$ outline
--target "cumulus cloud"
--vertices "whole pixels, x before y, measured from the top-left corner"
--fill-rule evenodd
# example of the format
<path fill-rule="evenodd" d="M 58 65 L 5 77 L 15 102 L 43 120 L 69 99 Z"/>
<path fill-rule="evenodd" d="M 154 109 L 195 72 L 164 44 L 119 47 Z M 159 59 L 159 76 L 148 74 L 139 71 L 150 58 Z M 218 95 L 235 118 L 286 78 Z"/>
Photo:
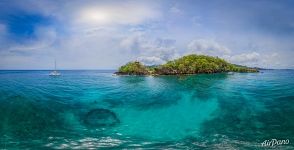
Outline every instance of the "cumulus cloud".
<path fill-rule="evenodd" d="M 287 62 L 287 58 L 284 57 L 286 56 L 280 56 L 282 55 L 276 52 L 271 52 L 273 53 L 265 54 L 258 64 L 260 66 L 266 68 L 289 68 L 293 67 L 286 64 L 288 63 L 282 62 L 286 60 Z"/>
<path fill-rule="evenodd" d="M 281 57 L 278 53 L 274 52 L 265 52 L 261 53 L 253 50 L 253 51 L 246 52 L 242 53 L 235 53 L 224 45 L 223 45 L 212 40 L 196 39 L 198 40 L 194 40 L 188 44 L 188 50 L 183 54 L 191 54 L 191 53 L 208 55 L 213 56 L 217 56 L 225 59 L 230 62 L 235 64 L 244 65 L 252 67 L 276 68 L 280 68 L 282 63 L 281 63 L 279 59 Z"/>
<path fill-rule="evenodd" d="M 202 54 L 214 56 L 220 56 L 227 55 L 231 53 L 231 50 L 224 46 L 213 40 L 199 39 L 195 39 L 189 43 L 187 47 L 188 51 L 187 53 L 191 53 Z"/>
<path fill-rule="evenodd" d="M 286 68 L 290 66 L 282 66 L 281 57 L 281 55 L 275 52 L 262 53 L 253 51 L 250 52 L 232 55 L 228 55 L 224 56 L 224 60 L 225 59 L 232 63 L 237 64 L 253 67 L 270 68 L 279 68 L 283 67 Z"/>
<path fill-rule="evenodd" d="M 243 53 L 238 55 L 234 55 L 229 58 L 230 61 L 234 63 L 241 64 L 248 63 L 248 62 L 252 63 L 256 63 L 258 62 L 260 58 L 260 54 L 256 52 L 253 52 L 249 53 Z"/>
<path fill-rule="evenodd" d="M 217 56 L 225 59 L 232 63 L 244 65 L 256 66 L 258 62 L 259 62 L 261 58 L 259 53 L 255 52 L 251 52 L 238 54 L 232 54 L 232 51 L 224 45 L 219 43 L 214 40 L 202 39 L 195 39 L 188 44 L 187 49 L 188 49 L 186 53 L 185 51 L 185 54 L 200 54 L 212 56 Z"/>
<path fill-rule="evenodd" d="M 137 33 L 132 36 L 127 37 L 121 41 L 120 45 L 124 48 L 129 50 L 132 51 L 131 53 L 136 55 L 136 59 L 141 61 L 145 64 L 148 65 L 152 65 L 161 64 L 167 61 L 175 58 L 178 56 L 177 51 L 175 45 L 175 40 L 171 39 L 155 38 L 157 39 L 147 37 L 142 33 Z"/>
<path fill-rule="evenodd" d="M 166 61 L 161 59 L 160 57 L 152 56 L 141 56 L 137 58 L 137 60 L 145 64 L 145 65 L 149 65 L 149 66 L 153 65 L 162 64 L 166 62 Z"/>

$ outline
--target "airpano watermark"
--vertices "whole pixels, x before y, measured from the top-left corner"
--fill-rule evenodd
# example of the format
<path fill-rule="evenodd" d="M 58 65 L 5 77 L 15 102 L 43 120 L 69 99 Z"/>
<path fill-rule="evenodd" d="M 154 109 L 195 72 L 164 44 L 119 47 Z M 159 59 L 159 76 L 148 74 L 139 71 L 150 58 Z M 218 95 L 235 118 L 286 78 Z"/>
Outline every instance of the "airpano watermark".
<path fill-rule="evenodd" d="M 274 147 L 280 145 L 288 145 L 290 143 L 289 139 L 284 139 L 280 140 L 276 139 L 269 139 L 271 140 L 266 140 L 261 143 L 261 146 L 264 147 Z"/>

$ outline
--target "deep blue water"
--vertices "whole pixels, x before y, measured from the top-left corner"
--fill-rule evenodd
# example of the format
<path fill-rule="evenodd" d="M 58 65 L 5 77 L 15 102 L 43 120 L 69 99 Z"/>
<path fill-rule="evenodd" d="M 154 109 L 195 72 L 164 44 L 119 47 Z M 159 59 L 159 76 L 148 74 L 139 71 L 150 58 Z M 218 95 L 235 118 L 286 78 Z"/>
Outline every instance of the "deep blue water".
<path fill-rule="evenodd" d="M 289 145 L 278 145 L 274 148 L 287 149 L 294 149 L 294 70 L 262 70 L 262 73 L 206 74 L 187 76 L 161 76 L 157 77 L 141 76 L 114 76 L 112 71 L 61 71 L 62 77 L 48 77 L 49 71 L 0 71 L 0 149 L 69 149 L 126 148 L 131 149 L 138 148 L 163 149 L 167 148 L 176 149 L 266 149 L 270 147 L 260 147 L 263 141 L 273 139 L 289 139 Z"/>

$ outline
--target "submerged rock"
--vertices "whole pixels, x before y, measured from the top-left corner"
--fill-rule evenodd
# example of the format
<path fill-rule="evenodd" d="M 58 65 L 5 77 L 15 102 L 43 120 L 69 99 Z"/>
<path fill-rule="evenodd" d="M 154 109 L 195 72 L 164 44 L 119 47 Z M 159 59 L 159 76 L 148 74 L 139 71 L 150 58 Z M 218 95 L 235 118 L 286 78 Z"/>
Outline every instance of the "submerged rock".
<path fill-rule="evenodd" d="M 49 104 L 47 103 L 42 104 L 34 100 L 21 95 L 16 95 L 14 96 L 8 97 L 0 100 L 0 130 L 0 149 L 2 148 L 1 137 L 3 135 L 8 135 L 13 138 L 20 139 L 25 139 L 34 137 L 35 138 L 50 135 L 53 130 L 55 131 L 60 129 L 64 129 L 63 122 L 61 118 L 59 118 L 58 114 L 48 107 Z"/>
<path fill-rule="evenodd" d="M 88 112 L 85 117 L 84 122 L 86 125 L 94 127 L 108 126 L 112 126 L 117 124 L 120 123 L 120 122 L 116 115 L 113 111 L 107 109 L 99 108 L 98 109 L 94 109 Z"/>

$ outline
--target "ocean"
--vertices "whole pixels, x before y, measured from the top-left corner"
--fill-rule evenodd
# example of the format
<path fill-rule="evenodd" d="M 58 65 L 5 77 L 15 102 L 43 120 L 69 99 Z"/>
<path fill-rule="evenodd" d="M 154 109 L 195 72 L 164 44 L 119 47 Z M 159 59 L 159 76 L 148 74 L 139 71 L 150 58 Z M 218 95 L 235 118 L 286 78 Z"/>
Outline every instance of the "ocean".
<path fill-rule="evenodd" d="M 50 71 L 22 71 L 14 70 L 6 71 L 2 70 L 0 74 L 0 149 L 140 149 L 257 149 L 267 149 L 271 148 L 286 149 L 294 149 L 294 70 L 262 70 L 258 73 L 229 73 L 205 74 L 182 76 L 119 76 L 113 75 L 114 71 L 92 70 L 68 70 L 60 71 L 62 75 L 58 77 L 49 76 Z M 284 140 L 284 143 L 273 141 Z"/>

